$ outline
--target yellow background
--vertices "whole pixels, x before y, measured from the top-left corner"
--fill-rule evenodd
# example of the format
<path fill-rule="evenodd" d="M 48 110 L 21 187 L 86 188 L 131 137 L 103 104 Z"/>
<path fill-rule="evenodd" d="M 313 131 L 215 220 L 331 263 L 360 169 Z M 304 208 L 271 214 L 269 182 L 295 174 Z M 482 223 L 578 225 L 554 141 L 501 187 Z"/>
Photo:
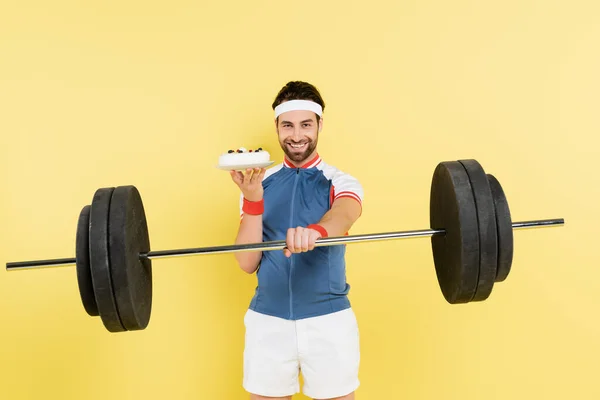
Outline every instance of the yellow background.
<path fill-rule="evenodd" d="M 270 150 L 278 163 L 282 158 L 273 129 L 271 103 L 279 88 L 291 79 L 308 80 L 321 90 L 326 102 L 326 124 L 319 141 L 320 153 L 327 162 L 358 177 L 365 188 L 364 213 L 351 232 L 361 233 L 428 228 L 430 176 L 439 161 L 474 157 L 503 184 L 515 220 L 564 217 L 567 224 L 561 228 L 516 231 L 513 271 L 485 303 L 452 306 L 444 302 L 435 277 L 429 239 L 400 240 L 348 246 L 348 278 L 362 336 L 361 399 L 598 399 L 600 276 L 597 240 L 599 184 L 597 165 L 599 157 L 600 7 L 596 1 L 343 1 L 138 2 L 6 1 L 0 6 L 0 262 L 73 256 L 77 216 L 99 186 L 135 184 L 143 195 L 154 250 L 232 243 L 237 230 L 239 192 L 226 173 L 215 168 L 219 153 L 241 146 Z M 147 331 L 109 334 L 98 319 L 88 317 L 80 303 L 74 267 L 0 274 L 0 399 L 243 399 L 242 378 L 243 318 L 256 281 L 238 269 L 231 254 L 154 261 L 154 312 Z"/>

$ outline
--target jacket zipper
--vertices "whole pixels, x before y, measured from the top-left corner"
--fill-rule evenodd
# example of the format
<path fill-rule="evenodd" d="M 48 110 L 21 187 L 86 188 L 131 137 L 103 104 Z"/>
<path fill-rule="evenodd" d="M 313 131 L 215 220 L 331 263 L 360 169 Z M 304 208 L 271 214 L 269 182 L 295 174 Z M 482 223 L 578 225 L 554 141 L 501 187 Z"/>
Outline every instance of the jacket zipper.
<path fill-rule="evenodd" d="M 293 260 L 293 253 L 290 257 L 289 285 L 289 303 L 290 319 L 293 319 L 294 316 L 293 311 L 293 303 L 292 282 Z M 297 183 L 299 176 L 300 171 L 298 167 L 296 170 L 296 175 L 292 192 L 289 228 L 293 227 L 294 215 L 294 201 Z"/>

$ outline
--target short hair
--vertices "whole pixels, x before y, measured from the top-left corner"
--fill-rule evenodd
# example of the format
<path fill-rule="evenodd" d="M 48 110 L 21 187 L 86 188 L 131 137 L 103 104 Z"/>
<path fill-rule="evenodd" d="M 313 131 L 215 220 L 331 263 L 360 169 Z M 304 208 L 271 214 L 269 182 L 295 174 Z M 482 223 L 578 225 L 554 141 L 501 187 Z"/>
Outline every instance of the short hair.
<path fill-rule="evenodd" d="M 281 88 L 272 104 L 274 110 L 277 106 L 285 101 L 294 100 L 310 100 L 319 104 L 324 111 L 325 107 L 325 103 L 320 93 L 316 87 L 308 82 L 298 81 L 291 81 Z M 321 121 L 319 115 L 316 114 L 317 122 Z"/>

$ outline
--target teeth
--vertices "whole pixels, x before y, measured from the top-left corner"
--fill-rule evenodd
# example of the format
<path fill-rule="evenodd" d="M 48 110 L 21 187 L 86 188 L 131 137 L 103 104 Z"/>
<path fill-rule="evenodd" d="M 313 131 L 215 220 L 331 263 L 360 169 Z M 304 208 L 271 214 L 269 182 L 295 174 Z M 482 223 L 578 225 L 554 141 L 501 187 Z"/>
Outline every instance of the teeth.
<path fill-rule="evenodd" d="M 296 148 L 300 148 L 304 146 L 306 144 L 293 145 L 295 144 L 290 144 L 291 147 Z"/>

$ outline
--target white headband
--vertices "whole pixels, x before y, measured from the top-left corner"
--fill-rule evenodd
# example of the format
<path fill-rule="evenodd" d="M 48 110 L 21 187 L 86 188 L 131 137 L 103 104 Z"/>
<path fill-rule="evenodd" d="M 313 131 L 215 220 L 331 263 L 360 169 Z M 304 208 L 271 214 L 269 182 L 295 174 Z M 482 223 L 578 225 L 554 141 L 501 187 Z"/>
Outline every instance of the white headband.
<path fill-rule="evenodd" d="M 322 108 L 319 104 L 312 101 L 302 100 L 291 100 L 282 103 L 275 108 L 275 118 L 285 112 L 297 110 L 303 110 L 312 111 L 321 117 L 322 115 Z"/>

